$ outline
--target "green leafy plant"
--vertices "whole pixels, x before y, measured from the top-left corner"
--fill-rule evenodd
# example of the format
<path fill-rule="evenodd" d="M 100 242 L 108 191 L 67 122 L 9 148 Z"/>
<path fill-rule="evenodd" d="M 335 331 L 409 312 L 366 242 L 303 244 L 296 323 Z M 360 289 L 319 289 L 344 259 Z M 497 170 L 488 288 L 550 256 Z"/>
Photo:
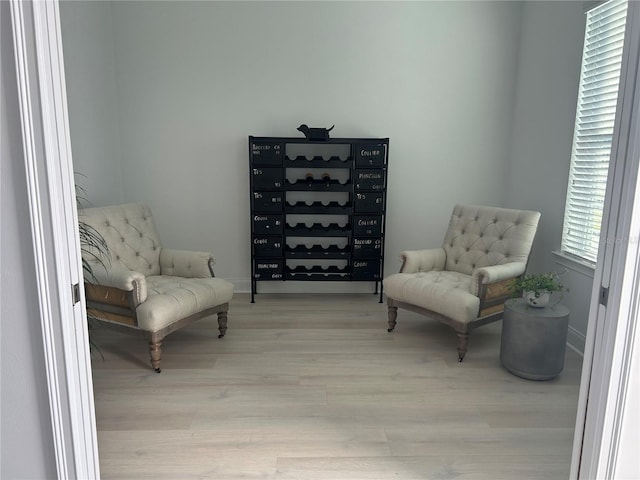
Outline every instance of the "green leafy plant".
<path fill-rule="evenodd" d="M 105 240 L 97 230 L 83 221 L 81 213 L 79 213 L 78 225 L 80 245 L 81 250 L 83 274 L 84 278 L 92 281 L 92 283 L 99 283 L 93 270 L 96 265 L 106 269 L 104 261 L 109 262 L 110 258 L 109 248 Z M 86 191 L 76 183 L 76 199 L 78 210 L 82 209 L 84 205 L 88 205 L 86 198 Z M 90 351 L 99 353 L 102 358 L 104 358 L 99 348 L 89 334 L 89 339 Z M 93 318 L 87 310 L 87 317 L 89 321 L 89 330 L 91 330 Z"/>
<path fill-rule="evenodd" d="M 98 283 L 93 270 L 95 264 L 105 268 L 104 262 L 110 260 L 109 251 L 107 243 L 99 232 L 82 220 L 81 212 L 79 212 L 79 220 L 78 224 L 80 244 L 82 257 L 82 265 L 85 278 L 93 280 L 93 283 Z M 77 206 L 79 211 L 90 203 L 86 198 L 86 191 L 76 183 L 76 198 Z"/>
<path fill-rule="evenodd" d="M 523 292 L 533 292 L 537 297 L 546 292 L 552 293 L 557 292 L 564 292 L 569 290 L 562 283 L 557 273 L 553 272 L 549 272 L 545 273 L 525 275 L 514 280 L 511 284 L 511 289 L 513 296 L 521 296 Z"/>
<path fill-rule="evenodd" d="M 82 265 L 85 278 L 91 279 L 94 283 L 98 283 L 93 270 L 93 264 L 104 266 L 104 259 L 108 259 L 108 247 L 103 237 L 91 226 L 83 222 L 80 217 L 78 225 L 82 258 Z"/>

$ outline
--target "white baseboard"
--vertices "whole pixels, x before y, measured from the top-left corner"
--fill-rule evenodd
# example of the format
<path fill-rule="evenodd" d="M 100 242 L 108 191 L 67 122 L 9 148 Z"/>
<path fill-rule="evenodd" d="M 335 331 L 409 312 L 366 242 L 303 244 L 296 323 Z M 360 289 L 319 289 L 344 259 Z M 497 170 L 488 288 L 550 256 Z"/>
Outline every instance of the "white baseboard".
<path fill-rule="evenodd" d="M 585 333 L 584 334 L 571 326 L 570 325 L 568 331 L 567 346 L 583 357 L 586 339 Z"/>

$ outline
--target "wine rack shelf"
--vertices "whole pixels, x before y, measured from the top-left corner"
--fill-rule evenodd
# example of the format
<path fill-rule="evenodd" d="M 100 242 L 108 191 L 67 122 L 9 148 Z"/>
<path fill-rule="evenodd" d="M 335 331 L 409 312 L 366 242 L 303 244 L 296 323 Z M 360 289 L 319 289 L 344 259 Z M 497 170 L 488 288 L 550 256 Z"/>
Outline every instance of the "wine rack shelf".
<path fill-rule="evenodd" d="M 285 213 L 294 214 L 324 214 L 345 215 L 350 215 L 353 211 L 353 207 L 351 202 L 346 202 L 345 204 L 341 204 L 337 201 L 325 203 L 321 201 L 316 201 L 309 204 L 304 202 L 299 202 L 292 204 L 287 203 L 285 206 Z"/>

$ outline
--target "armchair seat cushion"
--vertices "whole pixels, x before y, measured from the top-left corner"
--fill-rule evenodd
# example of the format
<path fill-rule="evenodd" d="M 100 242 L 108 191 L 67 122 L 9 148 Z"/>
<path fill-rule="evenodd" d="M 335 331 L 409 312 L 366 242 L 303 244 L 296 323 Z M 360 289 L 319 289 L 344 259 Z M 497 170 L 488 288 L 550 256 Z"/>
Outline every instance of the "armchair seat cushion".
<path fill-rule="evenodd" d="M 428 272 L 406 273 L 399 273 L 388 276 L 384 280 L 384 288 L 387 296 L 401 302 L 421 307 L 435 312 L 450 318 L 458 322 L 466 324 L 471 322 L 477 318 L 481 299 L 470 293 L 472 276 L 453 271 L 430 271 Z"/>
<path fill-rule="evenodd" d="M 178 319 L 185 318 L 207 309 L 229 302 L 232 298 L 234 290 L 233 284 L 221 278 L 189 278 L 164 275 L 146 276 L 148 299 L 139 305 L 136 310 L 138 325 L 142 330 L 157 331 L 169 325 Z"/>

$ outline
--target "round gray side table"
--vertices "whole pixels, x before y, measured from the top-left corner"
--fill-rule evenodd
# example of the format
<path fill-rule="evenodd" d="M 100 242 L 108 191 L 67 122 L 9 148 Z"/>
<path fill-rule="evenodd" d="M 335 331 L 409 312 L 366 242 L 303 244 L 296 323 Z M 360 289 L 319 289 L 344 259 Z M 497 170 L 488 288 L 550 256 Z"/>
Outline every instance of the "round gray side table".
<path fill-rule="evenodd" d="M 542 308 L 529 307 L 523 299 L 510 299 L 505 302 L 501 340 L 500 359 L 503 366 L 513 374 L 523 378 L 534 380 L 547 380 L 555 377 L 563 371 L 569 320 L 569 310 L 566 306 L 559 304 Z"/>

